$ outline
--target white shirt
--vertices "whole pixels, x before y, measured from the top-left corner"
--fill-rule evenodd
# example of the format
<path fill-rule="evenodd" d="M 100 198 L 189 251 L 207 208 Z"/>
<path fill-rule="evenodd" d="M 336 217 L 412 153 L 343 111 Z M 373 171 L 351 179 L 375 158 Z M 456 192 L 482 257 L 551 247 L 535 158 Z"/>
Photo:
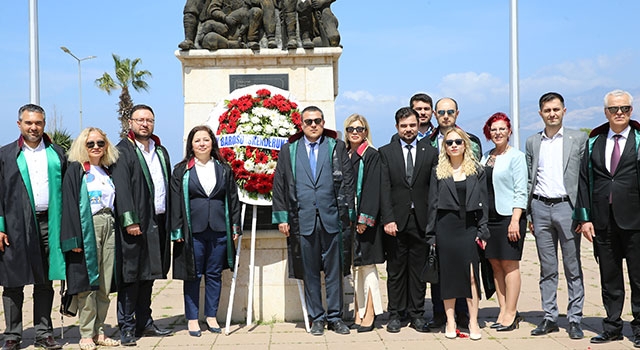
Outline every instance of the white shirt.
<path fill-rule="evenodd" d="M 615 141 L 613 136 L 617 134 L 609 129 L 609 130 L 606 142 L 605 151 L 605 163 L 607 170 L 611 171 L 610 167 L 611 159 Z M 618 135 L 622 135 L 618 140 L 620 151 L 621 156 L 624 150 L 629 134 L 630 130 L 630 126 L 628 126 Z"/>
<path fill-rule="evenodd" d="M 86 175 L 87 190 L 93 215 L 104 208 L 109 208 L 113 211 L 114 210 L 115 190 L 114 184 L 109 176 L 102 167 L 91 165 L 89 171 Z"/>
<path fill-rule="evenodd" d="M 196 157 L 195 162 L 195 168 L 199 181 L 208 197 L 215 187 L 217 182 L 216 177 L 215 164 L 212 158 L 207 163 L 201 163 Z"/>
<path fill-rule="evenodd" d="M 544 131 L 542 131 L 539 158 L 537 168 L 537 177 L 536 186 L 534 190 L 534 194 L 548 198 L 560 198 L 568 195 L 564 183 L 563 158 L 563 134 L 564 128 L 562 127 L 553 137 L 549 138 Z"/>
<path fill-rule="evenodd" d="M 165 202 L 166 191 L 163 172 L 160 160 L 155 150 L 155 142 L 151 139 L 149 139 L 149 152 L 145 151 L 145 148 L 143 144 L 136 140 L 136 144 L 141 151 L 147 165 L 154 187 L 154 196 L 155 214 L 164 214 L 166 211 L 166 200 Z"/>
<path fill-rule="evenodd" d="M 36 212 L 45 211 L 48 209 L 49 196 L 48 162 L 44 142 L 42 139 L 36 148 L 31 148 L 25 142 L 22 148 L 23 153 L 27 164 L 32 193 L 33 193 L 35 208 Z"/>

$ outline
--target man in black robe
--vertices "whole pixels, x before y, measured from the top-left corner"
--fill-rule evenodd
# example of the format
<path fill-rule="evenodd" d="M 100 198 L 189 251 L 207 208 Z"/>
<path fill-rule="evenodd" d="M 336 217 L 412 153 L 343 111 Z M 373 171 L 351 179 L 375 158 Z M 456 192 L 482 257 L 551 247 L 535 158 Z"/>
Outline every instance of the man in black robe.
<path fill-rule="evenodd" d="M 35 341 L 33 346 L 48 349 L 62 349 L 61 345 L 57 343 L 53 337 L 51 314 L 54 293 L 51 280 L 55 279 L 64 280 L 64 262 L 60 248 L 61 185 L 66 166 L 66 161 L 63 150 L 52 143 L 43 130 L 46 124 L 44 111 L 39 105 L 27 104 L 19 108 L 17 124 L 22 134 L 18 139 L 0 149 L 0 283 L 3 287 L 2 299 L 6 325 L 4 334 L 5 342 L 2 349 L 12 350 L 20 348 L 23 328 L 22 318 L 23 290 L 25 285 L 34 285 L 33 289 Z"/>
<path fill-rule="evenodd" d="M 153 134 L 155 119 L 152 108 L 145 105 L 135 105 L 132 110 L 129 122 L 130 132 L 117 146 L 121 156 L 113 169 L 113 181 L 118 190 L 116 198 L 116 210 L 121 230 L 120 234 L 116 237 L 116 255 L 118 290 L 117 315 L 121 336 L 121 344 L 127 346 L 136 345 L 136 337 L 147 336 L 162 336 L 171 334 L 171 330 L 161 329 L 155 325 L 151 316 L 151 296 L 154 279 L 166 278 L 169 267 L 170 238 L 167 234 L 168 220 L 165 214 L 168 207 L 168 183 L 171 173 L 168 151 L 161 145 L 158 137 Z"/>

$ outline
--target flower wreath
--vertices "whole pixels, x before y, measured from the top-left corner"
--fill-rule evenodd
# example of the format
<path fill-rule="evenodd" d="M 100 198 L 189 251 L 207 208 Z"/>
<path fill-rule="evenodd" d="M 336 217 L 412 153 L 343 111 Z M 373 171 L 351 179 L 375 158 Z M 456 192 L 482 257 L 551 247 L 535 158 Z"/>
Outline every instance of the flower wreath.
<path fill-rule="evenodd" d="M 301 131 L 301 117 L 296 104 L 280 94 L 273 94 L 268 88 L 259 88 L 253 93 L 245 94 L 240 97 L 225 101 L 226 110 L 219 116 L 217 132 L 222 155 L 232 167 L 239 190 L 241 200 L 247 203 L 246 198 L 252 199 L 262 204 L 270 204 L 271 199 L 274 174 L 280 149 L 290 136 Z"/>

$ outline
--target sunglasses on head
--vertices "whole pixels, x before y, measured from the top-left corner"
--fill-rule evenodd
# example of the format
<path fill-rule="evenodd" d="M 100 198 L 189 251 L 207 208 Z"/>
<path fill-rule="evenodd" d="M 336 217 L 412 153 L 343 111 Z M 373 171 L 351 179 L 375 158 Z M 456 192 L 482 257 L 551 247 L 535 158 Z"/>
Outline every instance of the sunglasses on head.
<path fill-rule="evenodd" d="M 356 127 L 352 127 L 350 126 L 346 128 L 346 131 L 349 133 L 353 133 L 355 131 L 359 133 L 365 132 L 366 128 L 361 126 Z"/>
<path fill-rule="evenodd" d="M 304 124 L 308 125 L 306 126 L 311 126 L 314 122 L 316 125 L 320 125 L 321 121 L 322 123 L 322 118 L 316 118 L 314 119 L 309 119 L 303 120 Z"/>
<path fill-rule="evenodd" d="M 447 110 L 439 110 L 437 111 L 438 115 L 443 116 L 445 115 L 445 113 L 449 115 L 449 116 L 453 116 L 455 114 L 455 110 L 451 109 Z"/>
<path fill-rule="evenodd" d="M 100 141 L 90 141 L 86 143 L 86 147 L 90 149 L 94 148 L 97 144 L 98 148 L 103 148 L 106 144 L 107 143 L 103 140 L 98 140 Z"/>
<path fill-rule="evenodd" d="M 459 146 L 460 144 L 461 146 L 464 142 L 464 140 L 462 139 L 456 139 L 452 140 L 445 140 L 445 144 L 448 146 L 452 146 L 454 143 Z"/>
<path fill-rule="evenodd" d="M 631 110 L 631 106 L 627 105 L 625 106 L 616 106 L 606 107 L 606 109 L 610 112 L 608 113 L 614 114 L 618 112 L 619 109 L 620 111 L 621 109 L 622 113 L 627 113 Z"/>

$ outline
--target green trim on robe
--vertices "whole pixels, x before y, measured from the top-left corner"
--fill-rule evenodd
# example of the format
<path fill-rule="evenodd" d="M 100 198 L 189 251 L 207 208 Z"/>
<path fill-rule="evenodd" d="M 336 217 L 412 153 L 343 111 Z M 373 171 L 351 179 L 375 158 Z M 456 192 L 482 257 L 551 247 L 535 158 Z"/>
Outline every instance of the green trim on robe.
<path fill-rule="evenodd" d="M 192 227 L 190 213 L 190 206 L 189 187 L 189 183 L 190 177 L 188 168 L 186 168 L 185 173 L 183 177 L 182 185 L 183 195 L 185 207 L 185 214 L 187 223 L 189 230 L 189 232 L 192 232 Z"/>
<path fill-rule="evenodd" d="M 6 232 L 5 218 L 2 216 L 0 216 L 0 232 Z"/>
<path fill-rule="evenodd" d="M 48 165 L 49 200 L 48 211 L 48 233 L 49 255 L 49 280 L 66 280 L 66 265 L 60 245 L 60 237 L 62 210 L 62 174 L 60 158 L 50 143 L 46 150 Z"/>
<path fill-rule="evenodd" d="M 121 226 L 126 228 L 127 227 L 134 224 L 139 224 L 140 220 L 136 214 L 136 213 L 132 211 L 128 211 L 120 215 L 120 220 L 122 224 Z"/>
<path fill-rule="evenodd" d="M 93 218 L 86 182 L 86 174 L 83 174 L 79 197 L 79 207 L 80 219 L 83 241 L 83 253 L 85 257 L 88 279 L 89 277 L 89 284 L 93 287 L 99 287 L 99 266 L 97 248 Z"/>
<path fill-rule="evenodd" d="M 272 212 L 272 223 L 276 224 L 281 223 L 288 223 L 288 212 L 286 211 L 276 211 Z"/>
<path fill-rule="evenodd" d="M 137 156 L 140 163 L 141 168 L 143 172 L 144 177 L 148 187 L 151 194 L 155 193 L 154 191 L 154 187 L 146 161 L 142 153 L 137 145 L 134 140 L 134 148 Z M 122 225 L 125 227 L 128 225 Z"/>

